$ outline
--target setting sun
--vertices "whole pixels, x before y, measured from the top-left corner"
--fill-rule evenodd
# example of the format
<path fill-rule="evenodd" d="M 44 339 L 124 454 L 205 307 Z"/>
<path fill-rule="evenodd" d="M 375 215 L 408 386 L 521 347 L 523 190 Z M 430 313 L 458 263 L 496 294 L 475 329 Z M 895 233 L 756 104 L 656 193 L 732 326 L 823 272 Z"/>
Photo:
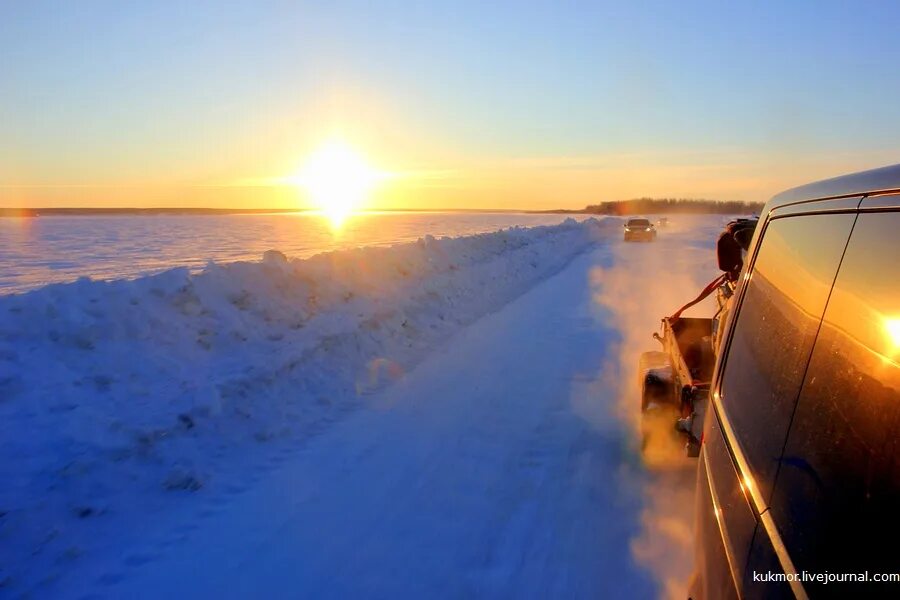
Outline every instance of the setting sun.
<path fill-rule="evenodd" d="M 886 318 L 884 322 L 884 327 L 894 350 L 900 349 L 900 318 Z"/>
<path fill-rule="evenodd" d="M 369 166 L 360 154 L 342 140 L 334 138 L 324 143 L 308 158 L 301 171 L 290 180 L 306 190 L 313 205 L 337 227 L 352 213 L 363 208 L 372 189 L 383 176 L 380 172 Z"/>

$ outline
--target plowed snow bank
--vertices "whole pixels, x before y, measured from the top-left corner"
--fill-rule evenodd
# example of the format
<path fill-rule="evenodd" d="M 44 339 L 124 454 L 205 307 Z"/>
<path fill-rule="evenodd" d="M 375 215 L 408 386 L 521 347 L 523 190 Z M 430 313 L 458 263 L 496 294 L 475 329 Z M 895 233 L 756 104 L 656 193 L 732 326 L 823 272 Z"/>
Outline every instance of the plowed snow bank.
<path fill-rule="evenodd" d="M 152 277 L 106 282 L 83 280 L 0 298 L 0 562 L 0 586 L 22 590 L 77 564 L 78 557 L 114 537 L 117 526 L 136 527 L 137 515 L 166 509 L 180 493 L 216 485 L 216 476 L 234 465 L 234 456 L 259 443 L 312 432 L 364 402 L 368 392 L 399 376 L 455 331 L 506 304 L 555 272 L 607 234 L 619 235 L 619 221 L 591 219 L 581 223 L 570 220 L 557 226 L 507 230 L 462 238 L 424 238 L 413 244 L 333 252 L 302 260 L 288 260 L 278 252 L 268 252 L 260 263 L 211 264 L 198 275 L 179 268 Z"/>

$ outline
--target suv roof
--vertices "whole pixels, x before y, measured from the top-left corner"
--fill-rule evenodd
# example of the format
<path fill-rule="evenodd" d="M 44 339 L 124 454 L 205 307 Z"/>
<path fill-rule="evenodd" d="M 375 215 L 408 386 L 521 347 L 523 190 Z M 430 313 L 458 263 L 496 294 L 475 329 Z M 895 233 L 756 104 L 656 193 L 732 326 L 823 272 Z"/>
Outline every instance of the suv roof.
<path fill-rule="evenodd" d="M 787 190 L 777 195 L 771 199 L 766 207 L 768 211 L 778 207 L 815 200 L 843 198 L 869 193 L 895 192 L 900 191 L 900 164 L 889 166 L 842 176 L 808 184 Z"/>

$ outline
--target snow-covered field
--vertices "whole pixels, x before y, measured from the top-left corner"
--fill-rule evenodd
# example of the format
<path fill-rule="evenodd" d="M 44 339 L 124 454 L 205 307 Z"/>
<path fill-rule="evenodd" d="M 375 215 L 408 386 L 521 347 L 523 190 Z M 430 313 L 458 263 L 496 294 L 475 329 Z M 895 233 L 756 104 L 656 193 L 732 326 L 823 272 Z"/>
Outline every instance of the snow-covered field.
<path fill-rule="evenodd" d="M 351 216 L 335 232 L 319 214 L 296 213 L 224 215 L 158 215 L 42 216 L 38 218 L 0 218 L 0 294 L 25 291 L 51 283 L 72 282 L 82 275 L 97 279 L 117 279 L 144 276 L 179 266 L 198 272 L 210 261 L 218 263 L 257 260 L 264 251 L 275 248 L 292 258 L 307 258 L 321 252 L 368 246 L 384 246 L 415 241 L 426 234 L 457 237 L 490 232 L 514 226 L 529 227 L 559 224 L 567 218 L 563 214 L 434 212 L 364 212 Z M 574 215 L 580 221 L 586 215 Z"/>
<path fill-rule="evenodd" d="M 54 597 L 392 597 L 396 596 L 649 597 L 678 591 L 689 571 L 690 475 L 647 475 L 633 447 L 633 350 L 653 347 L 650 337 L 659 316 L 691 297 L 716 271 L 711 249 L 722 218 L 680 219 L 653 244 L 623 244 L 617 218 L 460 237 L 428 239 L 387 248 L 343 250 L 291 262 L 273 251 L 260 262 L 213 264 L 197 274 L 182 268 L 132 281 L 62 283 L 0 300 L 0 595 Z"/>

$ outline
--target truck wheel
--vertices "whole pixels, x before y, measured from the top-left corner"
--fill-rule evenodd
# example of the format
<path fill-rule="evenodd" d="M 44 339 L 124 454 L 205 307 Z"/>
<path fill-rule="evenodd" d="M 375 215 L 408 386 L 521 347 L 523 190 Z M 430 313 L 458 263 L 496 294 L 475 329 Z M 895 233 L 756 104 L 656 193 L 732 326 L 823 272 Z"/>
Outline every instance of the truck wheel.
<path fill-rule="evenodd" d="M 667 353 L 658 351 L 648 351 L 640 355 L 638 371 L 641 394 L 641 409 L 642 413 L 651 403 L 675 403 L 673 388 L 672 369 Z"/>
<path fill-rule="evenodd" d="M 644 463 L 650 468 L 659 468 L 679 463 L 683 459 L 684 451 L 684 438 L 675 428 L 675 424 L 681 416 L 680 399 L 675 396 L 673 374 L 668 354 L 663 352 L 652 351 L 641 354 L 639 364 L 641 399 L 641 452 Z"/>

